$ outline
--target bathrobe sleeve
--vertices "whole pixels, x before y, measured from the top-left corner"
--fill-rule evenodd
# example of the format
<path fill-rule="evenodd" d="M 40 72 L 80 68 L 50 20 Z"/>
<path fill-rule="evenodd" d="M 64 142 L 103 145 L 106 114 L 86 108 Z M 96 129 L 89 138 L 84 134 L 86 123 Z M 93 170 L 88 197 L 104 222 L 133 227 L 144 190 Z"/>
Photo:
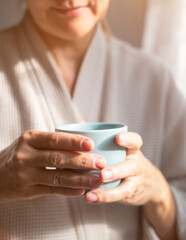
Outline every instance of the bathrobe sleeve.
<path fill-rule="evenodd" d="M 164 105 L 164 137 L 162 145 L 161 164 L 160 169 L 166 178 L 169 184 L 173 194 L 175 201 L 176 205 L 177 217 L 177 225 L 179 240 L 186 240 L 186 101 L 178 90 L 174 82 L 169 75 L 170 74 L 165 74 L 165 79 L 161 79 L 166 81 L 165 88 L 166 98 Z M 160 239 L 155 232 L 149 225 L 147 221 L 143 217 L 143 240 L 156 240 Z"/>

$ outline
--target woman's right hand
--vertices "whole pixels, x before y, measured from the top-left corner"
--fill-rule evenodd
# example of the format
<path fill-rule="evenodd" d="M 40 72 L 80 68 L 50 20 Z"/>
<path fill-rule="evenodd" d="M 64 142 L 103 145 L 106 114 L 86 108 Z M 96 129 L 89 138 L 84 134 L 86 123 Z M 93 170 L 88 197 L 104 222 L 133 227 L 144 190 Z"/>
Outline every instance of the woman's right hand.
<path fill-rule="evenodd" d="M 56 194 L 68 196 L 80 196 L 84 193 L 85 189 L 93 189 L 99 187 L 102 183 L 99 176 L 79 173 L 76 170 L 80 169 L 99 170 L 106 167 L 106 161 L 98 155 L 87 153 L 94 148 L 94 143 L 89 139 L 83 136 L 59 132 L 54 133 L 46 132 L 41 132 L 33 130 L 29 130 L 24 133 L 6 149 L 0 152 L 0 202 L 15 199 L 26 199 L 33 198 L 45 195 L 52 195 Z M 49 170 L 45 167 L 52 167 L 57 168 L 54 170 Z"/>

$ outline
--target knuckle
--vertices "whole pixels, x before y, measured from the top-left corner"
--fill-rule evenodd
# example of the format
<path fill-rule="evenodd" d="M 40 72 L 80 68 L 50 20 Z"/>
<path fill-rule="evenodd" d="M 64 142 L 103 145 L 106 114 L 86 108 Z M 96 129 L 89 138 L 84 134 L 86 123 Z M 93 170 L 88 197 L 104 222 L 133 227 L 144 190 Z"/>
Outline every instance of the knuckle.
<path fill-rule="evenodd" d="M 12 158 L 13 163 L 15 167 L 17 167 L 23 165 L 24 159 L 23 161 L 24 157 L 24 156 L 21 152 L 17 151 L 18 152 L 15 152 Z"/>
<path fill-rule="evenodd" d="M 126 190 L 124 194 L 124 197 L 126 201 L 130 201 L 129 200 L 132 196 L 132 194 L 130 190 Z"/>
<path fill-rule="evenodd" d="M 64 157 L 62 156 L 63 155 L 57 152 L 52 152 L 50 156 L 50 160 L 52 165 L 57 168 L 63 168 L 64 166 Z"/>
<path fill-rule="evenodd" d="M 90 183 L 89 185 L 89 181 L 87 181 L 87 184 L 84 177 L 83 176 L 79 176 L 76 181 L 75 185 L 78 187 L 82 187 L 86 185 L 86 187 L 89 187 Z"/>
<path fill-rule="evenodd" d="M 63 188 L 59 188 L 51 186 L 50 188 L 49 186 L 49 194 L 54 195 L 69 195 L 65 193 L 68 193 L 68 189 Z"/>
<path fill-rule="evenodd" d="M 29 137 L 31 137 L 35 136 L 36 132 L 35 130 L 30 130 L 32 129 L 28 130 L 24 133 Z"/>
<path fill-rule="evenodd" d="M 81 168 L 86 168 L 87 167 L 88 157 L 86 154 L 83 154 L 81 157 L 81 161 L 79 163 Z"/>
<path fill-rule="evenodd" d="M 32 130 L 28 130 L 24 132 L 24 134 L 23 132 L 19 138 L 19 142 L 22 143 L 22 142 L 26 142 L 34 135 L 34 131 Z"/>
<path fill-rule="evenodd" d="M 74 136 L 70 136 L 68 139 L 68 145 L 72 148 L 76 147 L 77 143 L 77 141 L 75 137 Z"/>
<path fill-rule="evenodd" d="M 59 134 L 57 133 L 52 133 L 49 137 L 49 143 L 52 147 L 58 145 L 60 140 Z"/>
<path fill-rule="evenodd" d="M 53 184 L 56 186 L 63 186 L 64 184 L 64 177 L 62 173 L 57 172 L 54 176 L 53 179 Z"/>
<path fill-rule="evenodd" d="M 23 142 L 25 142 L 26 134 L 27 133 L 25 133 L 21 134 L 21 135 L 18 139 L 19 144 Z"/>

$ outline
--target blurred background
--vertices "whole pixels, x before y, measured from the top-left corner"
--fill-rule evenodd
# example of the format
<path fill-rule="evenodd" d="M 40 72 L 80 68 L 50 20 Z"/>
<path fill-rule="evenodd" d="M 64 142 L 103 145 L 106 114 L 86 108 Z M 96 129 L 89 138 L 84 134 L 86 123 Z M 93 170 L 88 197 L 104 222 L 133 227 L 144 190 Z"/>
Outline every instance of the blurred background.
<path fill-rule="evenodd" d="M 114 35 L 123 40 L 128 42 L 132 45 L 158 57 L 171 72 L 176 82 L 178 87 L 186 98 L 186 0 L 115 0 L 111 0 L 111 2 L 107 18 L 111 29 Z M 0 29 L 3 29 L 13 25 L 20 21 L 26 8 L 23 0 L 0 0 Z"/>
<path fill-rule="evenodd" d="M 110 3 L 110 7 L 108 13 L 108 21 L 114 35 L 126 41 L 135 46 L 140 47 L 142 46 L 143 34 L 145 24 L 145 20 L 147 5 L 147 0 L 111 0 Z"/>

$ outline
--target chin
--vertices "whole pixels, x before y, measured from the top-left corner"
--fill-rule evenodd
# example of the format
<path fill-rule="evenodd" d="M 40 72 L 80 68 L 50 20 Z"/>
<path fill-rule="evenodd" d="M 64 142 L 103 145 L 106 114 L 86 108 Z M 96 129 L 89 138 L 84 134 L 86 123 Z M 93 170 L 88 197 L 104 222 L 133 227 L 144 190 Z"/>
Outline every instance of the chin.
<path fill-rule="evenodd" d="M 63 17 L 59 14 L 54 11 L 53 12 L 51 11 L 47 14 L 44 23 L 45 21 L 45 30 L 46 30 L 54 35 L 67 40 L 67 39 L 72 40 L 78 38 L 80 38 L 84 36 L 93 30 L 96 24 L 97 20 L 96 18 L 89 9 L 87 9 L 81 13 L 77 16 L 71 17 Z"/>
<path fill-rule="evenodd" d="M 54 35 L 59 38 L 65 40 L 73 40 L 84 37 L 85 36 L 90 33 L 90 32 L 94 30 L 95 26 L 95 24 L 86 24 L 88 25 L 82 24 L 70 24 L 72 25 L 67 25 L 56 28 L 58 29 L 53 29 L 53 35 Z"/>

